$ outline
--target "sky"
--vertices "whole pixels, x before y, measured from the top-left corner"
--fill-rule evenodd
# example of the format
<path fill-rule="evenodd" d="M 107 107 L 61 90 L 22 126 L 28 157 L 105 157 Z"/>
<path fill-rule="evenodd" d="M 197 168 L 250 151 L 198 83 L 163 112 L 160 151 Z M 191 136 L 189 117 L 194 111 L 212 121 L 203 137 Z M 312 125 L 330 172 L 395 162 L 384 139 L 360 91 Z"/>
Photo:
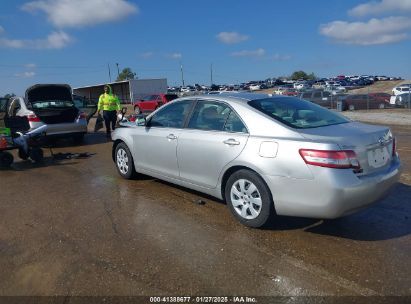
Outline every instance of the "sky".
<path fill-rule="evenodd" d="M 29 86 L 39 83 L 67 83 L 74 87 L 105 83 L 110 81 L 109 66 L 113 82 L 117 75 L 117 63 L 120 71 L 128 66 L 136 73 L 138 78 L 167 78 L 169 86 L 178 86 L 182 84 L 181 69 L 182 65 L 185 84 L 201 84 L 210 85 L 212 69 L 214 84 L 235 84 L 248 81 L 291 75 L 294 71 L 301 70 L 322 77 L 330 77 L 338 75 L 384 75 L 411 79 L 411 0 L 310 0 L 267 1 L 263 0 L 210 0 L 206 1 L 182 0 L 0 0 L 0 96 L 9 93 L 22 95 Z"/>

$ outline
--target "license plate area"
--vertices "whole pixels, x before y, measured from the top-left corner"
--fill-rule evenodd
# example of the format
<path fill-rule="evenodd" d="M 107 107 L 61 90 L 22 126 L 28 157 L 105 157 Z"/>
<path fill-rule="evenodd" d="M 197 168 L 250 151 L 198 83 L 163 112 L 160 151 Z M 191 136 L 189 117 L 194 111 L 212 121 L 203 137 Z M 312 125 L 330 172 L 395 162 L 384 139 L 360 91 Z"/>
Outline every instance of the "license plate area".
<path fill-rule="evenodd" d="M 390 159 L 390 154 L 387 147 L 380 147 L 382 148 L 378 148 L 368 151 L 368 162 L 369 166 L 374 168 L 378 168 L 382 167 L 388 163 Z"/>

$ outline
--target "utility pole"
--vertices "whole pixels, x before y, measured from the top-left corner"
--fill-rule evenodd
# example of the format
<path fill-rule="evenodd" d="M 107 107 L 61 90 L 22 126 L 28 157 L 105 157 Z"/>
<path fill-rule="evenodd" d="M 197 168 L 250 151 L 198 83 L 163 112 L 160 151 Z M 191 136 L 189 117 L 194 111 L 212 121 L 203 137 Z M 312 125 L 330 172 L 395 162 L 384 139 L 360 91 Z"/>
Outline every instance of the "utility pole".
<path fill-rule="evenodd" d="M 210 86 L 214 85 L 213 84 L 213 64 L 211 64 L 210 67 L 211 78 L 211 82 Z"/>
<path fill-rule="evenodd" d="M 182 85 L 184 88 L 185 84 L 184 81 L 183 66 L 181 62 L 180 63 L 181 77 L 182 81 Z"/>
<path fill-rule="evenodd" d="M 110 84 L 112 82 L 111 75 L 110 66 L 108 62 L 108 69 Z"/>
<path fill-rule="evenodd" d="M 116 63 L 118 75 L 119 78 L 119 63 Z"/>

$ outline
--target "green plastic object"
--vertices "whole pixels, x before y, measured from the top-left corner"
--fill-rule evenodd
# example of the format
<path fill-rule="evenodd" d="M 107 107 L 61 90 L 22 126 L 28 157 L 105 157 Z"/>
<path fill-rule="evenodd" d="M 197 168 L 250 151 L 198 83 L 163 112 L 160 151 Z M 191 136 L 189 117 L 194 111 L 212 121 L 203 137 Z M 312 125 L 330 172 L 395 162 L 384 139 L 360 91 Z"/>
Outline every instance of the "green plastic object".
<path fill-rule="evenodd" d="M 11 133 L 10 128 L 0 128 L 0 135 L 5 136 L 11 136 Z"/>

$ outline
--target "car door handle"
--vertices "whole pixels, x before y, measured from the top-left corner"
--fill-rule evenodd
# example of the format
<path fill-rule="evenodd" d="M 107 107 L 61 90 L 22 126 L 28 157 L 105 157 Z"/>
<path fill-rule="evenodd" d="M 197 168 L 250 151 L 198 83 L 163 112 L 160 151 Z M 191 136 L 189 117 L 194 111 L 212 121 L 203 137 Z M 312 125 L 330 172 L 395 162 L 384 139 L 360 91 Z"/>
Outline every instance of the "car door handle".
<path fill-rule="evenodd" d="M 241 142 L 234 140 L 236 139 L 234 139 L 231 138 L 226 140 L 222 143 L 229 145 L 239 145 L 240 143 Z"/>
<path fill-rule="evenodd" d="M 169 134 L 167 137 L 167 139 L 173 140 L 178 139 L 176 138 L 178 137 L 173 134 Z"/>

